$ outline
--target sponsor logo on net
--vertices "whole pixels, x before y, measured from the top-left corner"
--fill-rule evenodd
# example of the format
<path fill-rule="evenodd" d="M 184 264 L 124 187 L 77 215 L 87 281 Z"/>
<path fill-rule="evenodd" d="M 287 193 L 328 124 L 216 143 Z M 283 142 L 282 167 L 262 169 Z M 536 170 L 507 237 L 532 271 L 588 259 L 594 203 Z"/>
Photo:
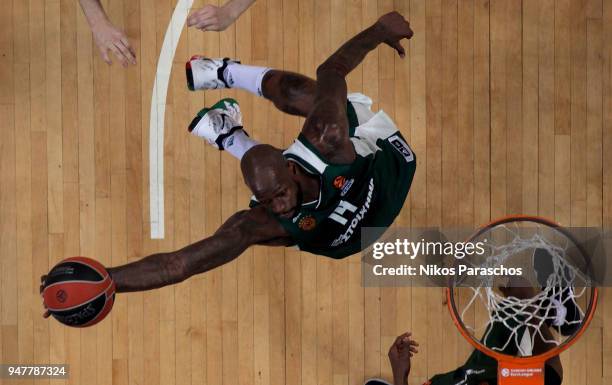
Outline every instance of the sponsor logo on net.
<path fill-rule="evenodd" d="M 538 375 L 542 373 L 542 368 L 511 368 L 513 369 L 506 368 L 502 368 L 501 373 L 502 377 L 523 377 L 527 378 L 532 377 L 535 375 Z"/>

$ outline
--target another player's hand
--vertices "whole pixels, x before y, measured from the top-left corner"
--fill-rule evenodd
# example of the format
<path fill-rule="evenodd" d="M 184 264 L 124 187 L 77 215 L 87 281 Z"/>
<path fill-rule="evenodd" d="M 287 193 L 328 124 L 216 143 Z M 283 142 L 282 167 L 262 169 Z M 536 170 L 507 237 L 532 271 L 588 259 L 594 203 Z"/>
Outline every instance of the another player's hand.
<path fill-rule="evenodd" d="M 226 6 L 221 6 L 207 5 L 199 9 L 194 11 L 188 16 L 187 23 L 188 27 L 194 27 L 203 31 L 223 31 L 234 22 L 237 16 L 232 11 L 230 7 Z"/>
<path fill-rule="evenodd" d="M 46 275 L 42 275 L 40 281 L 41 279 L 41 283 L 39 287 L 39 292 L 42 298 L 42 296 L 45 284 L 46 277 L 47 277 Z M 49 311 L 46 308 L 46 306 L 43 299 L 43 305 L 45 308 L 45 312 L 43 313 L 43 317 L 47 319 L 50 315 Z"/>
<path fill-rule="evenodd" d="M 418 352 L 417 347 L 418 343 L 411 338 L 411 333 L 407 332 L 397 337 L 396 339 L 389 349 L 388 356 L 390 361 L 395 382 L 405 384 L 409 373 L 411 364 L 410 360 L 413 355 Z"/>
<path fill-rule="evenodd" d="M 402 58 L 405 57 L 405 51 L 400 41 L 405 38 L 409 39 L 413 36 L 413 32 L 410 27 L 408 21 L 400 14 L 394 11 L 386 14 L 380 17 L 377 22 L 376 25 L 381 29 L 383 41 L 390 46 L 395 49 Z"/>
<path fill-rule="evenodd" d="M 92 25 L 92 32 L 97 46 L 104 61 L 108 64 L 112 64 L 108 51 L 111 51 L 120 63 L 125 67 L 129 64 L 136 64 L 136 55 L 134 50 L 131 46 L 124 32 L 117 28 L 111 22 L 104 20 L 96 24 Z"/>

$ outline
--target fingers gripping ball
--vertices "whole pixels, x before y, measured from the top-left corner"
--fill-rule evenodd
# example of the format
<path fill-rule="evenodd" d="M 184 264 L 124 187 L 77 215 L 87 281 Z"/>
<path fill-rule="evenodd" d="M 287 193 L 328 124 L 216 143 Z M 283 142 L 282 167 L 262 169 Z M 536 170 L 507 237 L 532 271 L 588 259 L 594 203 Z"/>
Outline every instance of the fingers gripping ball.
<path fill-rule="evenodd" d="M 52 316 L 65 325 L 75 327 L 84 327 L 93 325 L 101 321 L 110 311 L 114 303 L 115 289 L 115 284 L 104 266 L 95 260 L 83 257 L 73 257 L 64 260 L 51 269 L 45 280 L 42 294 L 45 306 Z"/>

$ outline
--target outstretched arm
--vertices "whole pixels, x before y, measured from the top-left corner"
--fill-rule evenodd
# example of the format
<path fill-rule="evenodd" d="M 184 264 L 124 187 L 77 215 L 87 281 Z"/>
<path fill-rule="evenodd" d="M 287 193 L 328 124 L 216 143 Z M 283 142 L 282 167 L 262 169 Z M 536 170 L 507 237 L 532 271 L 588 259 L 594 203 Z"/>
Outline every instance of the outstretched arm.
<path fill-rule="evenodd" d="M 230 0 L 222 6 L 217 6 L 209 4 L 191 13 L 187 20 L 187 25 L 190 27 L 194 27 L 203 31 L 223 31 L 228 27 L 248 8 L 253 4 L 255 0 Z"/>
<path fill-rule="evenodd" d="M 395 11 L 382 16 L 377 22 L 348 41 L 318 67 L 316 92 L 313 109 L 307 118 L 302 131 L 311 143 L 332 161 L 341 162 L 351 162 L 355 155 L 353 147 L 350 142 L 348 134 L 348 121 L 346 115 L 346 107 L 347 87 L 345 78 L 365 57 L 367 53 L 374 49 L 381 43 L 385 43 L 397 50 L 401 57 L 405 57 L 405 52 L 400 43 L 401 39 L 412 37 L 413 33 L 404 17 Z"/>
<path fill-rule="evenodd" d="M 329 71 L 333 71 L 337 76 L 344 77 L 349 73 L 364 59 L 367 53 L 374 49 L 381 43 L 385 43 L 395 49 L 403 59 L 405 56 L 405 51 L 399 41 L 404 38 L 411 38 L 413 33 L 404 17 L 397 12 L 392 12 L 382 16 L 372 25 L 352 38 L 343 45 L 323 63 L 319 67 L 317 73 Z"/>
<path fill-rule="evenodd" d="M 124 32 L 113 25 L 109 20 L 99 0 L 80 0 L 80 4 L 86 18 L 90 26 L 97 46 L 103 59 L 107 64 L 111 64 L 111 60 L 109 56 L 108 51 L 110 50 L 121 63 L 125 67 L 129 63 L 136 64 L 136 55 L 134 50 L 131 46 Z"/>
<path fill-rule="evenodd" d="M 257 207 L 252 209 L 238 212 L 228 219 L 212 236 L 173 252 L 155 254 L 125 265 L 107 269 L 116 284 L 117 292 L 127 292 L 148 290 L 162 287 L 180 282 L 194 275 L 208 271 L 231 261 L 237 257 L 250 246 L 256 244 L 279 245 L 287 245 L 291 243 L 287 234 L 280 224 L 267 213 L 263 207 Z"/>

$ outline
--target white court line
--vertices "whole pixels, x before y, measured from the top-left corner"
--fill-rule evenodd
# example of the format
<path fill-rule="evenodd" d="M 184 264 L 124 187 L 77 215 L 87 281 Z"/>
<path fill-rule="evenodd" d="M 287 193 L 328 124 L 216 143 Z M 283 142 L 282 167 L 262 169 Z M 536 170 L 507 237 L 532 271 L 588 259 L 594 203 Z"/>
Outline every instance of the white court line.
<path fill-rule="evenodd" d="M 194 0 L 178 0 L 164 38 L 157 65 L 156 74 L 152 93 L 150 115 L 149 138 L 150 198 L 150 215 L 151 239 L 164 239 L 164 233 L 164 123 L 167 91 L 173 60 L 183 27 Z"/>

